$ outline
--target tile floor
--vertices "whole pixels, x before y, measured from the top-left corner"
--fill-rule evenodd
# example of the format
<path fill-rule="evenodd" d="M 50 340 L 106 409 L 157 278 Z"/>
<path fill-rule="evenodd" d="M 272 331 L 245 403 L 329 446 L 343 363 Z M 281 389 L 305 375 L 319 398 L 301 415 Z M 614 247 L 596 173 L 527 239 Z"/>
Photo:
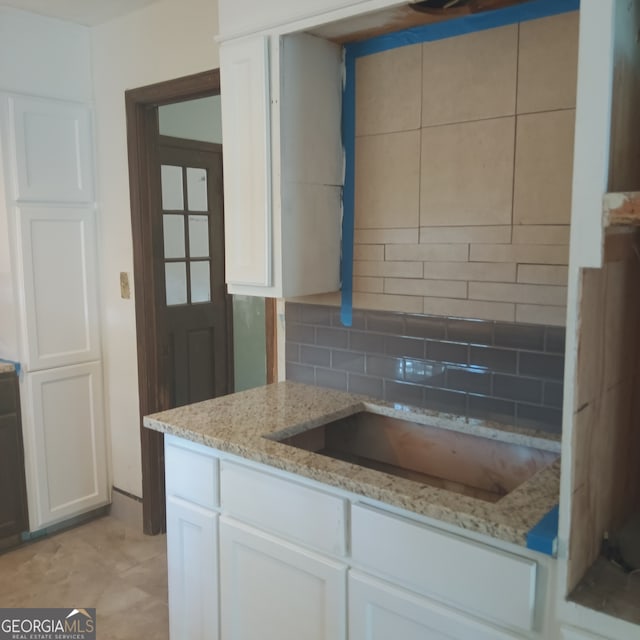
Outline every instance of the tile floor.
<path fill-rule="evenodd" d="M 0 555 L 0 607 L 95 607 L 97 611 L 97 640 L 137 640 L 141 638 L 168 639 L 167 581 L 166 542 L 165 536 L 145 536 L 115 519 L 107 516 Z"/>

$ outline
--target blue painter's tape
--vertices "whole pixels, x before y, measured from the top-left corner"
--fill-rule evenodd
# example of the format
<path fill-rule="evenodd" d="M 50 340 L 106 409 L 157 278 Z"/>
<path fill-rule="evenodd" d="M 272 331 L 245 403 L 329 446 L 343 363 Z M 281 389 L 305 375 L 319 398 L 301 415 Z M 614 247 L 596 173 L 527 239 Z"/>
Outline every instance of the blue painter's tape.
<path fill-rule="evenodd" d="M 348 44 L 347 48 L 353 56 L 360 57 L 404 46 L 453 37 L 470 33 L 537 19 L 571 11 L 579 10 L 581 0 L 533 0 L 526 3 L 491 11 L 468 15 L 437 23 L 415 27 L 397 32 L 383 35 L 360 42 Z"/>
<path fill-rule="evenodd" d="M 7 363 L 13 365 L 15 369 L 17 375 L 20 375 L 21 367 L 19 362 L 13 361 L 8 359 L 0 358 L 0 362 L 3 363 Z"/>
<path fill-rule="evenodd" d="M 527 548 L 553 556 L 557 555 L 557 543 L 559 519 L 559 508 L 557 505 L 543 517 L 527 534 Z"/>
<path fill-rule="evenodd" d="M 341 306 L 341 321 L 344 326 L 352 326 L 353 286 L 353 248 L 354 244 L 355 166 L 355 58 L 346 47 L 345 52 L 345 81 L 343 93 L 342 122 L 342 135 L 345 157 L 345 170 L 343 195 L 341 281 L 342 285 Z"/>

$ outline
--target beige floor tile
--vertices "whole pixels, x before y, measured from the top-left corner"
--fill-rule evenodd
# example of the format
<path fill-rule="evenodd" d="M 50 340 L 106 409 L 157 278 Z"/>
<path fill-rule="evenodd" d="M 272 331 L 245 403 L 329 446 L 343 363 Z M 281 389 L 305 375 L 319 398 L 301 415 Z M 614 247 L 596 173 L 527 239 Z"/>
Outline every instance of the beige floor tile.
<path fill-rule="evenodd" d="M 97 637 L 101 640 L 136 640 L 143 638 L 168 639 L 166 537 L 162 536 L 145 536 L 112 518 L 104 517 L 81 526 L 32 543 L 0 555 L 0 607 L 95 607 L 97 611 Z"/>

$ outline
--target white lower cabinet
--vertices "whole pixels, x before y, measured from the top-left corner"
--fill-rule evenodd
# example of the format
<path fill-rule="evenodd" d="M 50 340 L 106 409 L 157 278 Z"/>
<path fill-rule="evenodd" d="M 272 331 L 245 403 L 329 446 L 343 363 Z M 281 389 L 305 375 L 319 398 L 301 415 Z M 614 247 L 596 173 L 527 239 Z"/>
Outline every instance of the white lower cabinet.
<path fill-rule="evenodd" d="M 222 516 L 220 528 L 221 572 L 221 640 L 344 640 L 346 636 L 346 565 L 332 560 L 226 518 Z"/>
<path fill-rule="evenodd" d="M 500 543 L 484 544 L 420 522 L 418 518 L 360 504 L 357 496 L 169 435 L 165 437 L 170 626 L 171 640 L 420 640 L 558 640 L 555 625 L 547 624 L 548 564 Z"/>
<path fill-rule="evenodd" d="M 217 640 L 219 636 L 218 609 L 218 551 L 217 528 L 218 514 L 212 511 L 174 496 L 167 496 L 167 545 L 170 627 L 170 636 L 172 640 Z"/>
<path fill-rule="evenodd" d="M 349 640 L 517 640 L 518 637 L 481 623 L 429 600 L 356 571 L 351 571 L 348 580 L 349 598 Z"/>

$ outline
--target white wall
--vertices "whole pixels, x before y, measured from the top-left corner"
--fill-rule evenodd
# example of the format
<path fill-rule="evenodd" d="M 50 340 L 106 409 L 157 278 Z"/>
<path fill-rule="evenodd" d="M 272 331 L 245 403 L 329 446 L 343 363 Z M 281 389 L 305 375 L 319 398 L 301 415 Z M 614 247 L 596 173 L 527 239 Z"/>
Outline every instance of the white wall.
<path fill-rule="evenodd" d="M 220 95 L 166 105 L 159 107 L 159 130 L 162 135 L 171 136 L 213 143 L 222 143 L 221 116 L 221 104 Z"/>
<path fill-rule="evenodd" d="M 215 0 L 164 0 L 121 18 L 91 29 L 91 36 L 97 128 L 98 190 L 101 210 L 102 296 L 107 424 L 111 431 L 114 486 L 136 495 L 141 496 L 141 477 L 135 311 L 135 301 L 120 299 L 119 272 L 124 271 L 132 274 L 133 269 L 124 94 L 126 90 L 218 67 L 218 50 L 213 38 L 217 31 L 217 8 Z"/>
<path fill-rule="evenodd" d="M 92 97 L 90 66 L 89 30 L 84 27 L 0 6 L 0 92 L 27 94 L 79 102 L 89 102 Z M 13 234 L 11 214 L 7 207 L 7 191 L 10 186 L 3 181 L 12 179 L 3 170 L 0 157 L 0 357 L 20 361 L 18 325 L 17 292 L 12 266 Z M 5 126 L 0 131 L 0 151 L 5 149 L 8 142 Z"/>

